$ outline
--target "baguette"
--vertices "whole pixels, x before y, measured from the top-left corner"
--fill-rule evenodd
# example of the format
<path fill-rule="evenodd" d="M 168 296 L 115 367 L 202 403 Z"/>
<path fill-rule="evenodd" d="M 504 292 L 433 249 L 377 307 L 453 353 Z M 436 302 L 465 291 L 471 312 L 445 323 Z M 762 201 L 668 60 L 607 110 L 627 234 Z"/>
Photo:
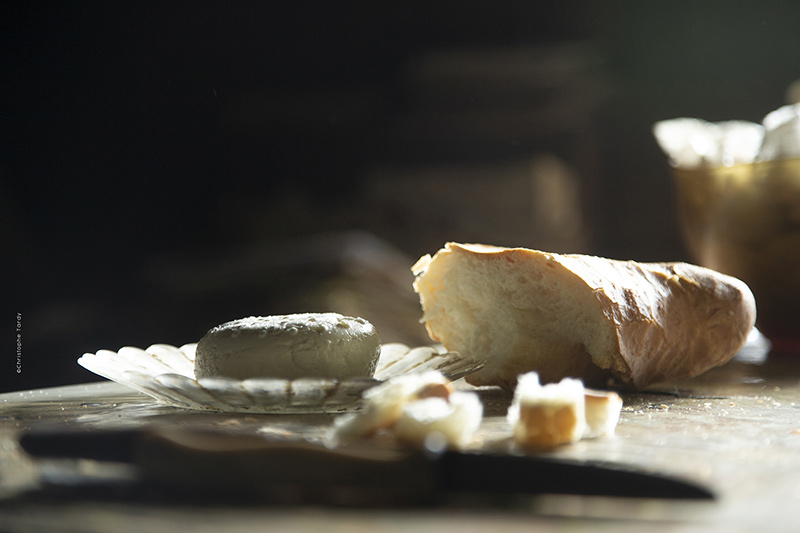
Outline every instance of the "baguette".
<path fill-rule="evenodd" d="M 430 337 L 452 351 L 487 360 L 483 369 L 466 378 L 473 385 L 494 385 L 513 390 L 518 375 L 535 370 L 545 384 L 567 377 L 581 378 L 586 384 L 608 386 L 610 380 L 621 386 L 637 388 L 676 378 L 693 377 L 730 360 L 743 345 L 756 320 L 755 297 L 743 281 L 708 269 L 684 263 L 636 263 L 583 255 L 562 255 L 520 248 L 505 248 L 475 244 L 449 243 L 432 257 L 426 254 L 411 268 L 416 277 L 413 285 L 420 298 L 425 325 Z"/>

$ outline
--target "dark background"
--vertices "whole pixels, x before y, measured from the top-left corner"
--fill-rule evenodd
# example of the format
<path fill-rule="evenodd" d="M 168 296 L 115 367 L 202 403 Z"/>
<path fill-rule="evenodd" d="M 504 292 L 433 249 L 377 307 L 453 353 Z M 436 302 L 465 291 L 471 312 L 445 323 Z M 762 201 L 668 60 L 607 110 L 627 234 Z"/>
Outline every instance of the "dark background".
<path fill-rule="evenodd" d="M 16 390 L 98 379 L 74 363 L 82 353 L 102 348 L 196 341 L 213 325 L 247 315 L 329 310 L 359 313 L 375 322 L 385 340 L 424 341 L 408 269 L 420 254 L 433 252 L 448 240 L 478 240 L 640 260 L 688 259 L 675 222 L 668 165 L 649 132 L 653 121 L 681 116 L 760 121 L 766 113 L 786 103 L 788 86 L 800 77 L 800 2 L 623 2 L 587 1 L 553 2 L 4 2 L 0 14 L 0 242 L 4 274 L 0 323 L 0 390 Z M 580 203 L 571 205 L 582 224 L 571 234 L 525 214 L 545 204 L 526 195 L 542 161 L 556 161 L 578 185 Z M 17 350 L 17 315 L 21 315 L 21 351 Z"/>

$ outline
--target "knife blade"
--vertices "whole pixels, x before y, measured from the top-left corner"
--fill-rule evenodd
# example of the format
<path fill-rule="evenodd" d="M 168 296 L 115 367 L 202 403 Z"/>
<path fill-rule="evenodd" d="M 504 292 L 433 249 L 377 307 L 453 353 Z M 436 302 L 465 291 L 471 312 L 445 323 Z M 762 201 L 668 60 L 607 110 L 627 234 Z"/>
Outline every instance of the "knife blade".
<path fill-rule="evenodd" d="M 710 490 L 695 482 L 659 473 L 646 472 L 621 464 L 591 461 L 574 461 L 536 455 L 418 450 L 362 445 L 330 449 L 321 444 L 299 440 L 269 440 L 257 435 L 168 428 L 150 428 L 142 430 L 59 430 L 29 431 L 20 437 L 21 447 L 32 456 L 67 459 L 90 459 L 134 464 L 144 482 L 174 490 L 189 491 L 207 496 L 239 496 L 262 501 L 345 501 L 418 502 L 431 501 L 444 495 L 465 494 L 493 496 L 555 494 L 592 495 L 633 498 L 691 499 L 711 500 L 715 496 Z"/>

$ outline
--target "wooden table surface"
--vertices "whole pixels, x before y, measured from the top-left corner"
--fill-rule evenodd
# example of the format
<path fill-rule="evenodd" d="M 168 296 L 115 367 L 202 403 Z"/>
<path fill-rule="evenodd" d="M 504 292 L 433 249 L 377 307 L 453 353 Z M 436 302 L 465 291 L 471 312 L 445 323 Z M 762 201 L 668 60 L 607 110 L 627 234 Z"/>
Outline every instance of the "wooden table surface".
<path fill-rule="evenodd" d="M 86 489 L 85 480 L 127 476 L 131 473 L 118 463 L 34 459 L 22 450 L 17 439 L 32 429 L 163 427 L 224 430 L 227 434 L 317 435 L 330 425 L 335 415 L 247 415 L 186 410 L 160 405 L 150 398 L 109 382 L 0 394 L 0 530 L 7 531 L 207 531 L 459 531 L 550 531 L 800 531 L 800 355 L 769 354 L 766 358 L 738 358 L 695 379 L 663 384 L 638 393 L 623 393 L 624 406 L 617 432 L 613 437 L 582 441 L 540 454 L 547 457 L 621 464 L 638 471 L 661 473 L 701 484 L 716 494 L 713 500 L 648 499 L 599 496 L 557 495 L 444 501 L 429 505 L 322 505 L 317 503 L 221 502 L 138 496 Z M 504 417 L 511 395 L 495 389 L 481 389 L 486 411 L 476 449 L 507 446 L 510 432 Z M 61 480 L 60 491 L 45 490 L 44 480 Z"/>

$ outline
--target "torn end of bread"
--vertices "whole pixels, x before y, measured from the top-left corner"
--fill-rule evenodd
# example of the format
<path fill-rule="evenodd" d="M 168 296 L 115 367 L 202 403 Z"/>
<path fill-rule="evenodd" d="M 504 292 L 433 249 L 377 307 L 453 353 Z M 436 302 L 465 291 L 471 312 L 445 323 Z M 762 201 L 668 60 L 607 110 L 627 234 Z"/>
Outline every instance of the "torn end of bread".
<path fill-rule="evenodd" d="M 550 447 L 576 442 L 583 437 L 586 427 L 584 388 L 580 380 L 565 378 L 561 382 L 541 385 L 537 373 L 528 373 L 520 376 L 508 414 L 508 420 L 513 429 L 513 439 L 516 445 L 527 447 Z"/>
<path fill-rule="evenodd" d="M 466 378 L 472 385 L 496 385 L 512 390 L 518 375 L 536 370 L 544 382 L 555 382 L 567 376 L 579 377 L 589 384 L 605 386 L 610 379 L 638 389 L 659 381 L 695 376 L 728 361 L 743 345 L 755 322 L 755 301 L 749 287 L 739 280 L 705 268 L 683 263 L 640 263 L 580 255 L 559 255 L 521 248 L 503 248 L 484 245 L 449 243 L 432 257 L 424 256 L 411 268 L 415 275 L 414 287 L 420 298 L 425 326 L 431 338 L 453 351 L 487 360 L 483 369 Z"/>

